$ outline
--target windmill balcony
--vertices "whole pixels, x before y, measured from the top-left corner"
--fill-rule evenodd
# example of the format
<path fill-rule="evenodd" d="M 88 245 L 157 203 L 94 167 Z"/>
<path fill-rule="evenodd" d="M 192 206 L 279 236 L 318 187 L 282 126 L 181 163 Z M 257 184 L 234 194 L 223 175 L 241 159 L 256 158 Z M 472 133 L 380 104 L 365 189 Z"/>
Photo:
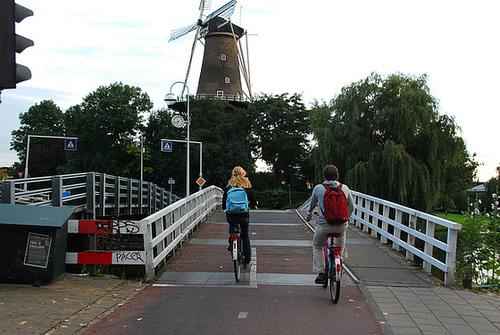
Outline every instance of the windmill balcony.
<path fill-rule="evenodd" d="M 230 95 L 226 94 L 222 95 L 214 94 L 197 94 L 196 97 L 198 99 L 214 99 L 232 101 L 243 102 L 250 101 L 249 99 L 244 96 L 240 95 Z"/>

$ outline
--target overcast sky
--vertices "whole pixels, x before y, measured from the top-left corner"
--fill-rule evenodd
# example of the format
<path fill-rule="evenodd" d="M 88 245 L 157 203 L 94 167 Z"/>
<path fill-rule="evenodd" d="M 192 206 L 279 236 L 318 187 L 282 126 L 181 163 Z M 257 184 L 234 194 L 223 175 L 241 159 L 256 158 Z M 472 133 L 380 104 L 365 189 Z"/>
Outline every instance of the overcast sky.
<path fill-rule="evenodd" d="M 470 153 L 477 153 L 476 159 L 485 164 L 479 168 L 479 179 L 483 182 L 496 175 L 496 168 L 500 163 L 498 140 L 500 117 L 498 97 L 500 73 L 499 59 L 500 1 L 423 0 L 417 1 L 395 0 L 317 0 L 301 1 L 279 0 L 239 0 L 232 21 L 248 31 L 249 59 L 253 93 L 279 94 L 284 93 L 302 93 L 307 107 L 314 99 L 329 101 L 339 93 L 342 87 L 366 78 L 373 72 L 386 75 L 398 72 L 414 75 L 427 74 L 431 94 L 440 101 L 440 113 L 453 116 L 460 127 Z M 31 68 L 33 79 L 19 84 L 17 90 L 3 90 L 0 108 L 0 166 L 10 166 L 17 158 L 15 152 L 9 150 L 12 130 L 20 128 L 18 115 L 43 100 L 50 99 L 63 109 L 81 103 L 83 98 L 100 86 L 118 82 L 139 87 L 149 94 L 157 109 L 165 106 L 163 100 L 172 83 L 184 79 L 193 38 L 193 33 L 168 44 L 171 30 L 189 25 L 198 19 L 199 0 L 85 0 L 18 0 L 15 2 L 33 10 L 35 14 L 17 25 L 17 33 L 33 40 L 35 45 L 17 56 L 17 62 Z M 202 45 L 198 44 L 188 84 L 191 94 L 195 94 L 203 51 Z M 213 0 L 210 12 L 225 4 L 228 0 Z"/>

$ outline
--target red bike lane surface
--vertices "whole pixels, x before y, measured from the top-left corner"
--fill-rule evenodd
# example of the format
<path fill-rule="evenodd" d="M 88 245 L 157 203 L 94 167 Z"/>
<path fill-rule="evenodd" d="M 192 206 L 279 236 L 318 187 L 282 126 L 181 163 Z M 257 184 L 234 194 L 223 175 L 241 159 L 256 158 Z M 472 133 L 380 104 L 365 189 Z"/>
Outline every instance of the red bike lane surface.
<path fill-rule="evenodd" d="M 232 262 L 227 247 L 227 226 L 222 213 L 216 213 L 209 222 L 204 223 L 194 236 L 168 264 L 162 276 L 157 279 L 157 286 L 149 286 L 134 297 L 131 302 L 121 307 L 85 332 L 85 334 L 244 334 L 313 334 L 317 332 L 332 334 L 383 334 L 367 302 L 357 286 L 345 274 L 338 304 L 331 303 L 328 289 L 313 283 L 311 233 L 302 223 L 294 211 L 256 211 L 251 213 L 251 236 L 254 264 L 251 269 L 242 270 L 242 281 L 236 284 L 232 270 Z"/>

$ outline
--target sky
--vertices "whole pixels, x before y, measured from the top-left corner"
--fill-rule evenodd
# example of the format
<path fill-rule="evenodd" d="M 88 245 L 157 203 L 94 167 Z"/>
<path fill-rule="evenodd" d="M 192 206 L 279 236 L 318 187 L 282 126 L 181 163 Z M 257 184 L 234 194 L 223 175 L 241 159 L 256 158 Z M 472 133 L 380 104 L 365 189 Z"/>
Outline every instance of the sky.
<path fill-rule="evenodd" d="M 500 29 L 500 0 L 479 0 L 475 1 L 449 0 L 317 0 L 301 1 L 279 0 L 239 0 L 231 21 L 248 31 L 248 51 L 252 94 L 300 93 L 307 107 L 315 100 L 328 102 L 341 92 L 342 87 L 367 78 L 373 71 L 383 76 L 399 72 L 408 75 L 427 75 L 431 94 L 439 101 L 439 113 L 454 117 L 469 150 L 482 165 L 478 169 L 479 181 L 485 181 L 496 176 L 496 169 L 500 164 L 500 151 L 495 140 L 500 123 L 500 108 L 497 99 L 500 86 L 500 49 L 498 45 Z M 35 45 L 17 55 L 17 62 L 31 69 L 32 79 L 18 84 L 17 89 L 3 90 L 0 105 L 0 166 L 9 166 L 17 160 L 16 152 L 10 151 L 11 131 L 19 128 L 19 115 L 43 100 L 52 100 L 63 110 L 82 102 L 83 98 L 98 88 L 116 82 L 139 87 L 151 97 L 155 109 L 167 107 L 163 100 L 173 83 L 184 80 L 194 36 L 194 32 L 172 42 L 168 42 L 171 30 L 189 25 L 197 21 L 199 14 L 199 0 L 85 0 L 18 0 L 15 2 L 34 11 L 34 15 L 17 24 L 17 33 L 33 40 Z M 203 55 L 203 46 L 198 42 L 187 86 L 191 94 L 195 94 Z M 230 0 L 213 0 L 208 14 Z"/>

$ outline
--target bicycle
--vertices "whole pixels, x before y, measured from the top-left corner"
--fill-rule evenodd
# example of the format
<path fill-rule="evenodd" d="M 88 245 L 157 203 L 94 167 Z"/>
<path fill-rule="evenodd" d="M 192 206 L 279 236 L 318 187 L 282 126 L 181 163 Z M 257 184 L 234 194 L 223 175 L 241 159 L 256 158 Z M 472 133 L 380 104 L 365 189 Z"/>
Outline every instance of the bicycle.
<path fill-rule="evenodd" d="M 329 290 L 331 299 L 334 304 L 338 302 L 340 295 L 340 291 L 342 272 L 341 247 L 336 246 L 334 243 L 334 237 L 339 237 L 342 235 L 339 233 L 331 233 L 327 234 L 328 238 L 324 248 L 325 262 L 325 269 L 326 279 L 322 286 L 326 289 L 326 288 L 330 282 L 330 290 Z"/>
<path fill-rule="evenodd" d="M 244 255 L 243 250 L 243 246 L 242 241 L 240 235 L 240 227 L 241 226 L 237 225 L 237 229 L 233 232 L 229 234 L 230 249 L 232 257 L 234 269 L 235 276 L 236 282 L 240 282 L 241 268 L 243 265 Z"/>

